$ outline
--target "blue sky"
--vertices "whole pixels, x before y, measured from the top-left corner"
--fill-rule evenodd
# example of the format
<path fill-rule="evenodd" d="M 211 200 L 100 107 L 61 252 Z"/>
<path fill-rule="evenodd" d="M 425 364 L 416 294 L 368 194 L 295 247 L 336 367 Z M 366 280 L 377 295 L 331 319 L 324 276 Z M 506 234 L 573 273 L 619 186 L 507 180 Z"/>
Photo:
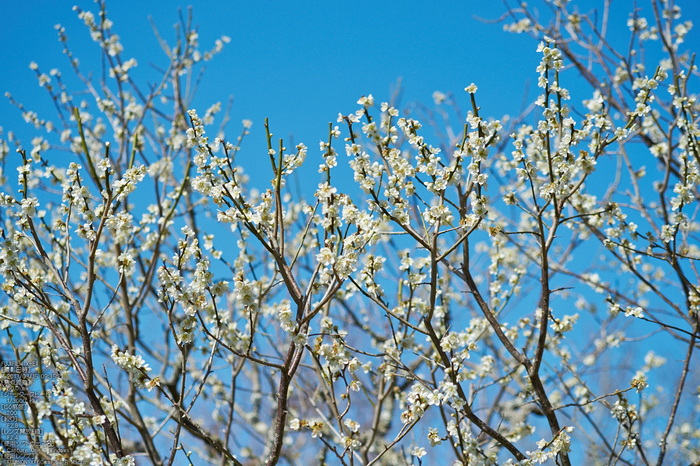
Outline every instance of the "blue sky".
<path fill-rule="evenodd" d="M 339 112 L 352 113 L 360 95 L 373 93 L 377 102 L 389 99 L 399 77 L 405 92 L 401 104 L 431 103 L 433 91 L 453 92 L 464 110 L 470 105 L 467 94 L 462 90 L 473 81 L 480 87 L 477 96 L 483 115 L 498 117 L 519 113 L 526 92 L 528 101 L 534 100 L 537 90 L 535 68 L 541 59 L 536 51 L 537 42 L 525 35 L 504 33 L 502 25 L 477 20 L 480 18 L 495 20 L 505 12 L 505 6 L 500 0 L 427 2 L 415 0 L 401 2 L 358 0 L 343 3 L 208 1 L 193 5 L 194 23 L 199 25 L 201 49 L 209 49 L 224 34 L 232 39 L 222 53 L 209 63 L 194 104 L 201 114 L 217 100 L 223 104 L 233 95 L 234 103 L 228 135 L 239 135 L 241 119 L 254 121 L 250 139 L 243 150 L 265 150 L 263 121 L 268 116 L 275 137 L 284 137 L 286 145 L 291 134 L 295 143 L 304 142 L 313 156 L 320 139 L 326 139 L 328 121 L 335 122 Z M 98 48 L 67 1 L 5 2 L 0 16 L 0 93 L 9 92 L 29 109 L 37 111 L 42 119 L 56 119 L 52 103 L 44 89 L 38 88 L 34 73 L 27 67 L 34 60 L 44 73 L 57 67 L 69 83 L 72 74 L 53 25 L 61 23 L 66 29 L 70 46 L 86 71 L 100 68 Z M 150 62 L 165 69 L 167 60 L 154 36 L 148 18 L 150 15 L 166 41 L 173 43 L 179 6 L 186 15 L 187 4 L 171 0 L 107 1 L 108 17 L 124 45 L 123 59 L 138 59 L 138 68 L 131 74 L 138 79 L 157 81 Z M 22 120 L 20 112 L 0 97 L 0 127 L 16 132 L 26 148 L 37 131 Z M 625 44 L 629 33 L 625 24 L 632 1 L 612 2 L 611 38 Z M 576 79 L 573 70 L 566 76 L 564 85 L 572 90 L 572 104 L 589 96 L 565 84 Z M 700 19 L 700 10 L 680 2 L 686 19 Z M 596 1 L 573 2 L 574 7 L 585 13 L 602 3 Z M 95 2 L 77 1 L 79 8 L 97 11 Z M 640 1 L 640 6 L 650 16 L 650 5 Z"/>
<path fill-rule="evenodd" d="M 253 151 L 258 141 L 263 141 L 263 119 L 268 116 L 275 135 L 286 138 L 290 135 L 315 150 L 319 140 L 326 137 L 328 121 L 335 122 L 338 112 L 351 113 L 360 95 L 372 93 L 378 101 L 387 100 L 400 77 L 405 90 L 403 102 L 431 102 L 433 91 L 455 92 L 465 107 L 469 103 L 464 87 L 474 81 L 479 87 L 479 97 L 487 114 L 515 113 L 519 110 L 527 80 L 534 82 L 537 62 L 536 42 L 526 36 L 504 33 L 500 24 L 485 24 L 474 17 L 495 19 L 505 11 L 501 2 L 447 2 L 437 7 L 432 1 L 374 2 L 364 0 L 334 4 L 317 1 L 295 2 L 198 2 L 193 8 L 194 20 L 199 26 L 201 48 L 208 49 L 221 34 L 233 39 L 208 66 L 195 105 L 201 113 L 213 103 L 235 97 L 229 134 L 238 134 L 240 121 L 245 118 L 254 121 L 252 140 L 243 147 Z M 44 72 L 58 67 L 66 80 L 72 75 L 53 26 L 59 22 L 65 27 L 73 53 L 80 58 L 84 70 L 99 69 L 99 51 L 69 3 L 40 1 L 32 3 L 6 2 L 0 22 L 0 58 L 4 71 L 0 77 L 0 91 L 7 92 L 46 119 L 55 119 L 55 112 L 46 92 L 38 87 L 28 62 L 36 61 Z M 178 19 L 179 1 L 145 0 L 137 2 L 107 2 L 107 14 L 114 22 L 113 31 L 120 35 L 124 46 L 123 59 L 135 57 L 139 63 L 135 76 L 152 76 L 149 61 L 164 67 L 168 64 L 155 38 L 148 20 L 150 14 L 165 39 L 174 43 L 174 25 Z M 17 133 L 27 147 L 36 130 L 24 123 L 19 112 L 4 97 L 0 101 L 0 125 Z M 76 2 L 83 10 L 98 11 L 94 2 Z"/>
<path fill-rule="evenodd" d="M 194 105 L 202 112 L 217 100 L 225 103 L 230 95 L 235 96 L 230 134 L 238 134 L 239 122 L 246 117 L 254 122 L 252 140 L 263 141 L 263 118 L 269 117 L 275 136 L 294 135 L 294 140 L 313 148 L 326 134 L 328 121 L 335 121 L 338 112 L 348 113 L 356 109 L 355 101 L 362 95 L 372 93 L 378 101 L 387 100 L 399 77 L 405 89 L 403 103 L 430 102 L 433 91 L 454 92 L 463 108 L 469 106 L 464 87 L 474 81 L 479 87 L 478 100 L 485 114 L 497 117 L 518 112 L 529 80 L 529 98 L 534 100 L 536 89 L 537 43 L 528 36 L 505 33 L 501 24 L 488 24 L 476 18 L 496 19 L 506 11 L 502 2 L 496 0 L 431 2 L 414 0 L 400 2 L 357 0 L 351 2 L 333 3 L 319 1 L 271 2 L 214 1 L 198 2 L 193 6 L 194 22 L 199 25 L 201 47 L 207 50 L 220 35 L 229 35 L 233 41 L 209 65 Z M 0 62 L 4 68 L 0 76 L 0 92 L 7 92 L 48 120 L 56 116 L 46 92 L 38 87 L 28 62 L 36 61 L 44 72 L 58 67 L 66 79 L 71 73 L 53 25 L 61 22 L 70 38 L 70 46 L 85 68 L 99 69 L 99 51 L 72 8 L 73 2 L 37 0 L 30 2 L 4 2 L 0 23 Z M 123 59 L 134 57 L 140 62 L 135 75 L 155 77 L 148 62 L 165 67 L 168 63 L 154 36 L 147 17 L 151 16 L 166 40 L 173 42 L 178 6 L 186 10 L 186 4 L 174 0 L 107 1 L 107 11 L 124 46 Z M 0 101 L 0 126 L 16 132 L 27 146 L 35 130 L 24 123 L 20 114 L 4 97 Z M 613 2 L 611 36 L 624 40 L 629 36 L 625 23 L 632 1 Z M 693 9 L 688 2 L 681 2 L 685 19 L 700 19 L 700 9 Z M 584 13 L 603 2 L 573 2 Z M 96 11 L 98 6 L 89 0 L 76 2 L 82 9 Z M 573 102 L 586 98 L 572 90 Z M 647 2 L 638 2 L 641 8 L 651 10 Z M 251 141 L 245 148 L 255 148 Z"/>

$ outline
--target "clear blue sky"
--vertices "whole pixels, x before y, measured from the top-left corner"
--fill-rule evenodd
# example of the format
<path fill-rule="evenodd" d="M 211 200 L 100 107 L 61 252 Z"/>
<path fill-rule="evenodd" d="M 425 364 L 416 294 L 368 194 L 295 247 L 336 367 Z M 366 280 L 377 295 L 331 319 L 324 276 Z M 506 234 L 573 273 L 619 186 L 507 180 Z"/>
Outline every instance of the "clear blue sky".
<path fill-rule="evenodd" d="M 195 104 L 202 114 L 211 103 L 235 98 L 229 134 L 238 134 L 240 121 L 245 118 L 253 120 L 253 139 L 243 146 L 251 151 L 262 139 L 264 117 L 269 117 L 275 135 L 286 138 L 293 132 L 295 143 L 303 142 L 315 151 L 319 139 L 326 137 L 328 121 L 335 121 L 338 113 L 355 111 L 358 97 L 372 92 L 378 102 L 387 99 L 399 76 L 406 90 L 403 102 L 431 102 L 433 91 L 454 92 L 466 108 L 468 100 L 464 87 L 474 81 L 479 87 L 479 99 L 486 113 L 494 116 L 519 111 L 527 79 L 536 80 L 534 69 L 539 60 L 532 38 L 504 33 L 501 25 L 478 22 L 474 16 L 495 19 L 506 10 L 500 1 L 471 1 L 431 2 L 418 1 L 382 2 L 364 0 L 338 3 L 315 1 L 286 2 L 200 1 L 193 8 L 203 50 L 212 47 L 214 40 L 225 33 L 233 41 L 209 64 Z M 44 73 L 57 67 L 68 80 L 72 74 L 53 25 L 60 23 L 66 28 L 69 44 L 87 72 L 89 65 L 99 71 L 99 51 L 68 1 L 3 2 L 0 18 L 0 62 L 4 71 L 0 75 L 0 93 L 8 92 L 45 119 L 57 120 L 46 90 L 38 88 L 34 73 L 28 67 L 31 60 L 37 62 Z M 124 46 L 123 59 L 135 57 L 139 63 L 135 76 L 153 75 L 148 68 L 149 61 L 166 68 L 167 61 L 153 34 L 147 17 L 151 15 L 165 39 L 172 43 L 179 5 L 186 11 L 187 4 L 171 0 L 107 1 L 108 16 L 114 21 L 113 31 L 120 35 Z M 36 131 L 22 120 L 20 113 L 3 97 L 0 101 L 0 126 L 16 132 L 27 148 Z M 97 12 L 97 5 L 89 1 L 76 2 L 83 9 Z"/>
<path fill-rule="evenodd" d="M 488 24 L 476 18 L 496 19 L 506 11 L 499 0 L 427 1 L 383 1 L 355 0 L 348 2 L 297 1 L 217 1 L 197 2 L 193 9 L 202 48 L 209 49 L 220 35 L 228 35 L 233 41 L 209 64 L 194 106 L 202 113 L 215 101 L 225 102 L 231 94 L 235 98 L 229 135 L 238 134 L 242 118 L 254 121 L 251 140 L 244 144 L 244 150 L 264 150 L 263 119 L 268 116 L 276 137 L 294 136 L 295 143 L 304 142 L 314 155 L 319 140 L 327 137 L 327 124 L 341 112 L 347 114 L 357 108 L 355 103 L 361 95 L 372 93 L 378 102 L 388 99 L 399 77 L 405 89 L 403 103 L 422 102 L 431 103 L 433 91 L 454 92 L 463 109 L 469 106 L 464 87 L 473 82 L 480 87 L 477 96 L 484 115 L 498 117 L 519 112 L 528 80 L 530 102 L 537 94 L 535 69 L 540 59 L 533 38 L 504 32 L 501 24 Z M 70 46 L 83 65 L 83 71 L 99 68 L 99 51 L 73 10 L 73 2 L 37 0 L 22 2 L 3 1 L 0 19 L 0 93 L 8 92 L 42 118 L 56 120 L 54 108 L 44 89 L 40 89 L 28 63 L 36 61 L 44 73 L 57 67 L 69 82 L 72 74 L 53 25 L 60 23 L 66 28 Z M 108 17 L 114 21 L 113 31 L 120 35 L 124 46 L 123 59 L 136 58 L 139 64 L 132 76 L 155 79 L 149 61 L 165 68 L 168 63 L 152 32 L 148 19 L 150 14 L 165 39 L 174 43 L 174 25 L 178 20 L 178 6 L 186 12 L 187 4 L 172 0 L 112 1 L 107 2 Z M 3 96 L 0 100 L 0 126 L 16 132 L 26 148 L 37 131 L 22 121 L 21 115 Z M 612 37 L 629 37 L 625 23 L 632 0 L 613 1 Z M 700 8 L 693 8 L 690 2 L 680 2 L 685 17 L 700 25 Z M 600 1 L 573 2 L 583 13 L 601 5 Z M 84 10 L 98 11 L 95 2 L 81 0 L 76 3 Z M 639 5 L 649 17 L 651 6 L 642 0 Z M 588 97 L 572 91 L 572 103 Z M 688 37 L 697 40 L 696 33 Z"/>

